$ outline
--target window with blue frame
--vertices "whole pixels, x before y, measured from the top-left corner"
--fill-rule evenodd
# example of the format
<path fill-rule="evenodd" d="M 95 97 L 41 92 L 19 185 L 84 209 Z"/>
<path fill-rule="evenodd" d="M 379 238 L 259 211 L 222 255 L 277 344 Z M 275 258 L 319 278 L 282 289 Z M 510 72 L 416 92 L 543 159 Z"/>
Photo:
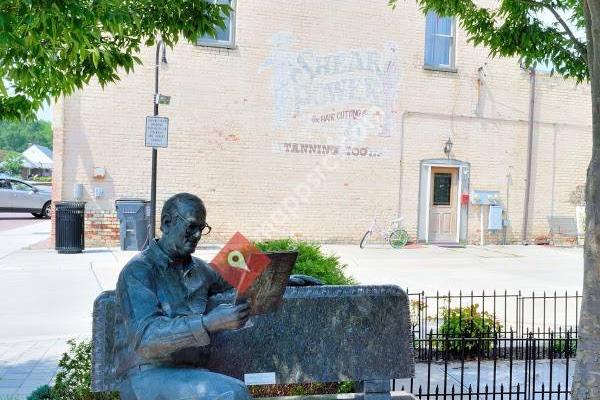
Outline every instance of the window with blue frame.
<path fill-rule="evenodd" d="M 425 58 L 425 66 L 450 69 L 454 67 L 454 50 L 455 44 L 454 35 L 455 31 L 454 22 L 454 18 L 450 17 L 442 17 L 433 11 L 429 11 L 426 16 Z"/>
<path fill-rule="evenodd" d="M 200 37 L 197 42 L 198 45 L 221 47 L 234 47 L 235 43 L 235 0 L 213 0 L 219 4 L 229 4 L 232 8 L 229 16 L 224 16 L 225 29 L 219 27 L 215 27 L 216 33 L 216 37 L 206 34 Z"/>

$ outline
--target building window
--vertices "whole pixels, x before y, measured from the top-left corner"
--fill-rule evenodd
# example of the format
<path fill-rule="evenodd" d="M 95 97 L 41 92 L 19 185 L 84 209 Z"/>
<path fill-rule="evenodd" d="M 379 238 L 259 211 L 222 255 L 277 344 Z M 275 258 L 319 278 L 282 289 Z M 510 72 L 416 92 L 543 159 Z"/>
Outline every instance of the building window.
<path fill-rule="evenodd" d="M 454 69 L 454 49 L 455 45 L 454 34 L 454 19 L 451 17 L 440 17 L 435 11 L 429 11 L 426 16 L 425 58 L 425 65 L 431 67 L 445 69 Z"/>
<path fill-rule="evenodd" d="M 210 34 L 206 34 L 200 37 L 197 42 L 198 45 L 220 47 L 234 47 L 235 43 L 235 0 L 213 0 L 218 4 L 229 4 L 232 8 L 230 15 L 224 17 L 225 29 L 219 27 L 215 27 L 216 33 L 216 37 L 212 37 Z"/>

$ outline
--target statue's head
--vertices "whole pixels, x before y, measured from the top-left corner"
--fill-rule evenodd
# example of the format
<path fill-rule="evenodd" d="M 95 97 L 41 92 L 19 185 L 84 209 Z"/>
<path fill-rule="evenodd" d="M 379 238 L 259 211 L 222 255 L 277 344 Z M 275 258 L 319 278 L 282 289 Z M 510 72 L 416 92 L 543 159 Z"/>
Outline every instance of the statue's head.
<path fill-rule="evenodd" d="M 202 235 L 210 232 L 210 227 L 206 223 L 206 209 L 201 199 L 193 194 L 185 193 L 180 193 L 173 196 L 166 201 L 162 209 L 160 230 L 162 231 L 162 236 L 160 240 L 161 247 L 173 258 L 180 258 L 185 257 L 193 253 Z"/>

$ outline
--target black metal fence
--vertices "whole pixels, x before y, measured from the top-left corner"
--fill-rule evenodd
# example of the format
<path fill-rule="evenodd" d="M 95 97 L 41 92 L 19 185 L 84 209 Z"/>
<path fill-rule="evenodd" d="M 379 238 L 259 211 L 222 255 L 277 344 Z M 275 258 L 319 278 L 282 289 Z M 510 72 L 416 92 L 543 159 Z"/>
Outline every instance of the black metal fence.
<path fill-rule="evenodd" d="M 443 337 L 432 330 L 425 339 L 414 338 L 415 356 L 417 362 L 415 378 L 408 380 L 394 380 L 392 390 L 403 390 L 411 392 L 420 399 L 465 399 L 538 400 L 569 399 L 574 359 L 577 345 L 577 339 L 573 331 L 545 332 L 544 335 L 531 332 L 525 337 L 518 337 L 514 331 L 503 337 L 497 332 L 491 337 L 461 338 Z"/>
<path fill-rule="evenodd" d="M 422 292 L 412 293 L 407 290 L 411 306 L 411 319 L 413 326 L 413 333 L 416 338 L 425 339 L 431 330 L 435 333 L 444 331 L 444 324 L 448 319 L 450 313 L 458 314 L 459 320 L 472 321 L 473 314 L 485 315 L 497 322 L 491 329 L 501 337 L 507 337 L 512 333 L 517 337 L 527 336 L 531 333 L 547 336 L 548 332 L 572 331 L 577 337 L 579 314 L 582 296 L 577 292 L 573 294 L 556 292 L 549 294 L 545 292 L 541 294 L 533 292 L 528 296 L 519 291 L 517 293 L 501 292 L 462 293 L 438 293 L 432 295 Z"/>
<path fill-rule="evenodd" d="M 481 335 L 474 337 L 452 337 L 431 331 L 425 340 L 415 337 L 413 341 L 414 352 L 416 361 L 455 361 L 465 360 L 469 361 L 482 360 L 526 360 L 532 351 L 536 359 L 562 359 L 575 353 L 577 344 L 577 337 L 574 331 L 563 332 L 560 328 L 558 332 L 546 331 L 527 332 L 525 336 L 517 336 L 515 332 L 510 332 L 506 335 L 495 332 L 485 336 Z M 530 338 L 538 338 L 537 347 L 529 350 Z"/>

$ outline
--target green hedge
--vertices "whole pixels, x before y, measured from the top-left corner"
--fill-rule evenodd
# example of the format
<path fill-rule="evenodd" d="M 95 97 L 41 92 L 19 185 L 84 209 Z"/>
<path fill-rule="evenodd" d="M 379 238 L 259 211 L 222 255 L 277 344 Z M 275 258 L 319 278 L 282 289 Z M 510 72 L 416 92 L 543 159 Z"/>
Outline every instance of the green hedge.
<path fill-rule="evenodd" d="M 320 245 L 316 243 L 289 239 L 265 241 L 254 243 L 261 251 L 286 251 L 297 250 L 299 254 L 293 273 L 307 275 L 317 278 L 327 285 L 349 285 L 356 284 L 356 281 L 351 277 L 345 274 L 346 265 L 341 263 L 338 256 L 332 255 L 328 255 L 323 252 Z"/>

